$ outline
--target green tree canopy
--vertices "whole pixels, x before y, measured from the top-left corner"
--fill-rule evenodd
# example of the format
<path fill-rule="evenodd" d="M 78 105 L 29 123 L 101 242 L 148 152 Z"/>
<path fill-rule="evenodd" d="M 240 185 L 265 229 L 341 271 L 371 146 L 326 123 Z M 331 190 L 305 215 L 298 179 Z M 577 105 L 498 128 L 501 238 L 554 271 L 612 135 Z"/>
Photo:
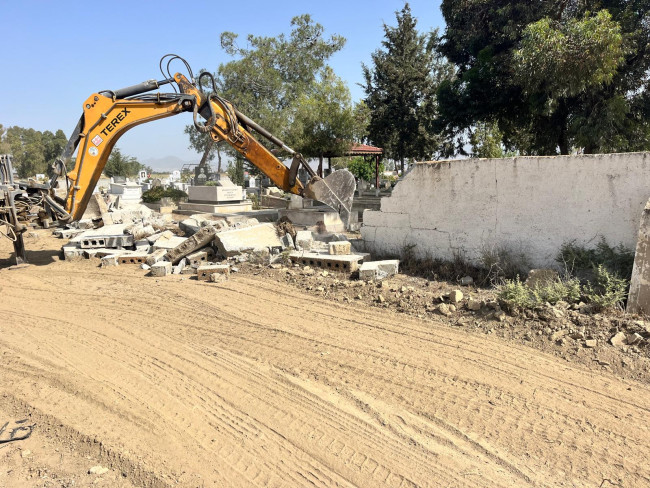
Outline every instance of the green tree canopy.
<path fill-rule="evenodd" d="M 381 42 L 383 47 L 372 54 L 372 67 L 363 65 L 365 98 L 365 102 L 370 112 L 370 122 L 368 128 L 368 137 L 372 143 L 383 148 L 387 156 L 403 163 L 406 158 L 430 158 L 440 150 L 443 141 L 432 125 L 437 109 L 435 93 L 440 82 L 452 75 L 452 67 L 437 54 L 437 32 L 421 33 L 417 31 L 417 21 L 412 15 L 408 2 L 401 11 L 396 13 L 397 26 L 393 27 L 384 24 L 385 39 Z"/>
<path fill-rule="evenodd" d="M 477 123 L 496 121 L 506 147 L 524 154 L 566 154 L 573 148 L 581 148 L 585 153 L 642 150 L 650 147 L 650 127 L 647 120 L 650 102 L 647 89 L 650 66 L 650 29 L 647 0 L 542 0 L 534 2 L 523 0 L 443 0 L 441 8 L 447 24 L 440 50 L 458 68 L 456 79 L 444 81 L 437 92 L 441 115 L 437 125 L 454 135 L 468 134 Z M 465 141 L 460 137 L 455 149 L 462 154 Z"/>
<path fill-rule="evenodd" d="M 58 130 L 54 133 L 50 131 L 41 132 L 34 129 L 15 126 L 4 129 L 0 124 L 0 143 L 2 147 L 2 152 L 12 154 L 15 168 L 21 178 L 31 177 L 37 174 L 47 174 L 49 165 L 58 157 L 67 143 L 67 139 L 62 130 Z"/>
<path fill-rule="evenodd" d="M 354 123 L 348 87 L 332 71 L 327 65 L 329 58 L 343 47 L 345 39 L 339 35 L 325 36 L 323 26 L 314 22 L 308 14 L 292 18 L 290 35 L 280 34 L 272 37 L 247 35 L 246 47 L 239 47 L 237 33 L 225 32 L 220 35 L 222 49 L 234 59 L 219 66 L 215 75 L 220 95 L 233 102 L 236 107 L 290 146 L 311 156 L 319 156 L 352 140 Z M 199 152 L 204 152 L 206 145 L 206 136 L 200 134 L 191 126 L 186 130 L 190 135 L 190 146 Z M 226 145 L 225 150 L 234 155 L 233 151 Z"/>
<path fill-rule="evenodd" d="M 108 159 L 103 172 L 110 177 L 118 176 L 129 177 L 137 175 L 140 170 L 145 168 L 145 166 L 138 162 L 136 158 L 134 157 L 122 154 L 119 148 L 114 147 Z"/>

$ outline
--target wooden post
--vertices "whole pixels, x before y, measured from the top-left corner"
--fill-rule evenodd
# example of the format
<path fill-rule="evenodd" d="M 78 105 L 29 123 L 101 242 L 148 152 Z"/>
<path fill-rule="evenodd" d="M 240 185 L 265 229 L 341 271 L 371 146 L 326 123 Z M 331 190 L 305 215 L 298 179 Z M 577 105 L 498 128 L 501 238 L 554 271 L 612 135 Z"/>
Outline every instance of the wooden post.
<path fill-rule="evenodd" d="M 375 162 L 375 174 L 376 172 L 375 186 L 378 193 L 379 190 L 379 160 L 380 156 L 378 155 L 376 155 Z"/>

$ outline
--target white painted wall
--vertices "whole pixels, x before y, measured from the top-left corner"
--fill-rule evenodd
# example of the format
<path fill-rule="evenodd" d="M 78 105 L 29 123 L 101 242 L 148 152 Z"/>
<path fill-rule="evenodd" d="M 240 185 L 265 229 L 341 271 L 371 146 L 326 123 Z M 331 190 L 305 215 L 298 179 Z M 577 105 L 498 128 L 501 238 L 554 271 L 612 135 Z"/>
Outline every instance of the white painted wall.
<path fill-rule="evenodd" d="M 610 245 L 622 244 L 631 249 L 635 249 L 641 215 L 650 194 L 650 153 L 628 153 L 621 154 L 545 157 L 524 157 L 500 159 L 472 159 L 451 161 L 419 163 L 396 186 L 391 196 L 382 199 L 380 211 L 365 210 L 361 232 L 368 250 L 386 255 L 398 255 L 405 245 L 416 244 L 415 255 L 451 258 L 458 252 L 477 263 L 483 250 L 503 247 L 526 254 L 533 266 L 554 266 L 557 253 L 563 243 L 571 241 L 593 248 L 602 235 Z"/>

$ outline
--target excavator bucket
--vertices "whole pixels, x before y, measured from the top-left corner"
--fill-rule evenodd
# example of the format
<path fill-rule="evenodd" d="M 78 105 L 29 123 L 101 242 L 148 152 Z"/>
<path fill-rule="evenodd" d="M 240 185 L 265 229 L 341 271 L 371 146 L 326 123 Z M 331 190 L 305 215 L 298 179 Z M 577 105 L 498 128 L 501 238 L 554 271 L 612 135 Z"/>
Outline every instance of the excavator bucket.
<path fill-rule="evenodd" d="M 304 193 L 305 197 L 314 199 L 326 204 L 338 212 L 346 228 L 349 228 L 354 192 L 356 189 L 356 182 L 354 176 L 347 170 L 340 170 L 332 173 L 324 179 L 313 177 L 306 187 Z"/>

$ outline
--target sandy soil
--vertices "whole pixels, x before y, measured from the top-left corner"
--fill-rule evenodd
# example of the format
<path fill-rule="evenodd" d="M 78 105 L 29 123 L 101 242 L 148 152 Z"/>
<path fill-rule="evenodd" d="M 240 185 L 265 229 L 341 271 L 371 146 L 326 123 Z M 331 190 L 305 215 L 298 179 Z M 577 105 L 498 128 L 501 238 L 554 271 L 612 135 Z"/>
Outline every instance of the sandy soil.
<path fill-rule="evenodd" d="M 146 277 L 143 270 L 126 266 L 100 269 L 95 261 L 60 262 L 55 258 L 58 242 L 43 238 L 29 242 L 31 267 L 19 270 L 7 270 L 9 245 L 0 242 L 0 424 L 25 419 L 35 427 L 29 440 L 0 445 L 0 487 L 119 486 L 173 487 L 242 486 L 466 486 L 470 487 L 555 486 L 650 486 L 649 388 L 645 384 L 569 363 L 534 349 L 356 302 L 334 302 L 259 275 L 238 274 L 221 284 L 198 282 L 185 275 L 158 279 Z M 87 474 L 97 464 L 110 469 L 103 475 Z"/>

